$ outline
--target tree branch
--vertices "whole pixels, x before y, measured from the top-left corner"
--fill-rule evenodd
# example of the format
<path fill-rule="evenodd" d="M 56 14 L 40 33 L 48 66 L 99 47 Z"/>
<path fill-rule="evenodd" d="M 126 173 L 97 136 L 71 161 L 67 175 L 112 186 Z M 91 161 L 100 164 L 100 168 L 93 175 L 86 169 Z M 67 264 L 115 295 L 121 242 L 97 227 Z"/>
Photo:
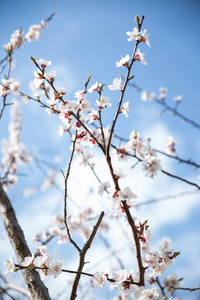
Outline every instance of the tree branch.
<path fill-rule="evenodd" d="M 74 300 L 77 296 L 77 291 L 78 285 L 85 262 L 85 256 L 92 243 L 95 236 L 103 218 L 104 214 L 104 212 L 102 211 L 98 219 L 96 224 L 93 229 L 93 230 L 90 235 L 82 250 L 79 254 L 79 264 L 77 272 L 77 274 L 73 283 L 73 285 L 71 293 L 70 300 Z"/>
<path fill-rule="evenodd" d="M 26 242 L 23 232 L 18 222 L 13 208 L 9 200 L 2 187 L 0 182 L 0 214 L 2 218 L 4 223 L 5 229 L 12 245 L 16 255 L 19 263 L 23 261 L 26 256 L 31 256 L 31 253 Z M 35 270 L 24 269 L 22 272 L 30 293 L 33 300 L 38 299 L 45 299 L 49 300 L 50 298 L 48 290 L 42 281 L 37 271 Z"/>

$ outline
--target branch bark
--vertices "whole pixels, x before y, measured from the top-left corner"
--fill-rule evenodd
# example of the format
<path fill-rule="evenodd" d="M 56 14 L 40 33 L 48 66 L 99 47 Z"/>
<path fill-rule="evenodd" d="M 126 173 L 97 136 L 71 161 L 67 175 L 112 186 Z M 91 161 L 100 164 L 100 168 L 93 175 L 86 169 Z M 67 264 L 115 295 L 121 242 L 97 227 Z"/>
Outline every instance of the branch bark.
<path fill-rule="evenodd" d="M 89 248 L 90 248 L 94 238 L 100 225 L 104 215 L 104 212 L 102 211 L 98 219 L 96 224 L 93 228 L 93 229 L 89 237 L 82 250 L 79 254 L 79 264 L 77 272 L 77 274 L 73 283 L 70 299 L 70 300 L 74 300 L 77 296 L 77 290 L 81 275 L 83 269 L 85 264 L 85 256 Z"/>
<path fill-rule="evenodd" d="M 9 238 L 18 260 L 19 264 L 23 261 L 26 256 L 31 256 L 31 253 L 26 242 L 23 232 L 20 226 L 16 217 L 15 212 L 10 202 L 10 201 L 2 187 L 0 182 L 0 214 L 3 220 L 6 232 Z M 30 293 L 33 300 L 40 300 L 44 299 L 47 300 L 51 299 L 49 295 L 48 290 L 40 278 L 39 273 L 35 270 L 24 269 L 22 272 Z"/>

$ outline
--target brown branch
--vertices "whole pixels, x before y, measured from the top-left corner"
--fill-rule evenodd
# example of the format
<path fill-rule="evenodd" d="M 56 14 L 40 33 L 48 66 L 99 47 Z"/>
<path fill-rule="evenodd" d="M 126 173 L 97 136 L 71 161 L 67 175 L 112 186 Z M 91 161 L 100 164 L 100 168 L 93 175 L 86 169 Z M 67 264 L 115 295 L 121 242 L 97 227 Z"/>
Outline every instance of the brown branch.
<path fill-rule="evenodd" d="M 161 171 L 161 172 L 173 178 L 175 178 L 188 184 L 194 186 L 198 189 L 200 189 L 200 186 L 195 183 L 194 183 L 183 178 L 172 174 L 168 172 L 163 170 L 162 168 Z"/>
<path fill-rule="evenodd" d="M 123 90 L 122 88 L 121 93 L 120 99 L 119 101 L 117 110 L 114 118 L 113 121 L 112 125 L 108 142 L 107 147 L 107 151 L 108 153 L 111 143 L 112 137 L 114 133 L 114 130 L 116 122 L 120 112 L 121 106 L 125 92 L 127 85 L 130 79 L 130 77 L 129 77 L 132 67 L 133 64 L 135 60 L 135 54 L 138 46 L 140 42 L 136 40 L 134 49 L 133 51 L 130 65 L 127 68 L 127 72 L 126 77 L 124 83 Z M 137 23 L 138 27 L 138 31 L 140 32 L 144 18 L 144 16 L 142 16 L 141 21 Z"/>
<path fill-rule="evenodd" d="M 18 222 L 13 208 L 9 200 L 2 187 L 0 182 L 0 213 L 4 223 L 5 229 L 12 245 L 16 255 L 19 263 L 23 261 L 25 257 L 32 255 L 25 240 L 23 232 Z M 50 299 L 49 295 L 48 290 L 40 278 L 39 274 L 36 270 L 32 270 L 24 269 L 22 272 L 27 285 L 33 299 Z"/>
<path fill-rule="evenodd" d="M 81 273 L 85 264 L 85 256 L 89 248 L 90 248 L 94 238 L 100 225 L 104 215 L 104 212 L 102 211 L 98 219 L 96 224 L 93 228 L 93 229 L 90 235 L 83 248 L 79 254 L 79 264 L 77 272 L 77 274 L 73 283 L 72 289 L 70 297 L 70 300 L 74 300 L 77 296 L 77 290 L 81 275 Z"/>
<path fill-rule="evenodd" d="M 103 145 L 98 141 L 98 140 L 90 131 L 80 119 L 75 113 L 71 111 L 70 114 L 74 116 L 75 118 L 80 124 L 89 134 L 94 140 L 102 151 L 103 151 L 104 154 L 105 152 Z"/>
<path fill-rule="evenodd" d="M 156 281 L 161 291 L 163 296 L 166 297 L 165 293 L 164 288 L 161 284 L 158 277 L 156 277 L 155 281 Z"/>
<path fill-rule="evenodd" d="M 139 274 L 140 278 L 138 285 L 140 286 L 144 286 L 145 284 L 145 277 L 144 279 L 145 272 L 145 268 L 143 267 L 141 253 L 140 244 L 138 236 L 138 233 L 136 228 L 135 223 L 130 213 L 130 211 L 127 205 L 126 201 L 122 201 L 122 204 L 126 214 L 128 221 L 129 224 L 132 230 L 134 238 L 136 249 L 136 256 L 139 270 Z"/>
<path fill-rule="evenodd" d="M 73 142 L 73 148 L 71 154 L 70 160 L 69 162 L 66 177 L 62 171 L 62 173 L 64 177 L 65 188 L 64 193 L 64 222 L 67 232 L 68 236 L 70 241 L 78 251 L 80 254 L 81 249 L 79 247 L 72 238 L 70 232 L 69 227 L 67 223 L 67 184 L 70 172 L 72 162 L 75 150 L 75 146 L 77 137 L 77 131 L 75 137 L 75 138 Z"/>
<path fill-rule="evenodd" d="M 121 94 L 117 109 L 112 125 L 108 142 L 107 147 L 107 152 L 109 151 L 113 134 L 114 134 L 114 130 L 116 122 L 120 112 L 121 106 L 123 99 L 127 84 L 128 84 L 129 78 L 130 73 L 132 65 L 133 65 L 135 53 L 137 49 L 137 47 L 139 43 L 140 42 L 136 41 L 132 56 L 132 59 L 130 65 L 127 69 L 127 73 L 123 88 L 121 91 Z"/>
<path fill-rule="evenodd" d="M 200 165 L 194 162 L 189 159 L 187 160 L 180 158 L 180 157 L 168 154 L 162 151 L 157 149 L 153 149 L 153 151 L 154 151 L 161 154 L 166 156 L 170 158 L 172 158 L 179 161 L 181 163 L 183 163 L 191 165 L 197 168 L 200 168 Z"/>

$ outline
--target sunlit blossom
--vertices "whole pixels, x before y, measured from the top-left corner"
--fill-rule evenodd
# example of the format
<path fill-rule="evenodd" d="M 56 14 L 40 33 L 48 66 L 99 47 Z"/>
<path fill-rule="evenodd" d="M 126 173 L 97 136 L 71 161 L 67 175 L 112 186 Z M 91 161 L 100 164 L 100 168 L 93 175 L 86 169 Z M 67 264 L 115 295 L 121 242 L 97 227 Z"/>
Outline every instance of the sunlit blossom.
<path fill-rule="evenodd" d="M 140 33 L 136 27 L 134 27 L 132 31 L 133 32 L 127 31 L 126 34 L 130 37 L 126 40 L 131 41 L 135 40 L 136 41 L 140 39 Z"/>
<path fill-rule="evenodd" d="M 4 266 L 6 267 L 6 274 L 8 274 L 14 272 L 15 266 L 14 260 L 14 256 L 12 256 L 9 258 L 11 259 L 4 262 Z"/>
<path fill-rule="evenodd" d="M 130 58 L 131 57 L 127 54 L 124 58 L 123 56 L 119 62 L 116 62 L 116 67 L 121 67 L 125 66 L 128 67 L 128 62 Z"/>
<path fill-rule="evenodd" d="M 54 275 L 54 278 L 57 278 L 62 272 L 62 262 L 58 261 L 60 260 L 55 259 L 49 263 L 49 267 L 48 272 L 49 275 Z"/>
<path fill-rule="evenodd" d="M 112 85 L 108 85 L 108 88 L 111 90 L 122 90 L 123 88 L 123 86 L 121 84 L 121 78 L 115 78 L 113 81 Z"/>

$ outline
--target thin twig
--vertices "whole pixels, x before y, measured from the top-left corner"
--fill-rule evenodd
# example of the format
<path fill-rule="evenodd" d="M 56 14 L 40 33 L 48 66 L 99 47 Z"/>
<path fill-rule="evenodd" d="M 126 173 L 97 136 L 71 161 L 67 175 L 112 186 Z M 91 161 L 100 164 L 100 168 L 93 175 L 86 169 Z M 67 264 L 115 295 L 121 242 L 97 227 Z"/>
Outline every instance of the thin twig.
<path fill-rule="evenodd" d="M 64 179 L 65 188 L 64 193 L 64 222 L 67 232 L 68 236 L 70 241 L 73 245 L 78 251 L 80 254 L 81 250 L 74 240 L 72 238 L 70 232 L 69 227 L 67 223 L 67 184 L 70 172 L 72 162 L 75 150 L 75 146 L 77 137 L 77 131 L 75 137 L 75 138 L 73 142 L 73 146 L 67 171 L 66 175 L 62 172 Z"/>
<path fill-rule="evenodd" d="M 199 129 L 200 129 L 200 124 L 199 124 L 194 121 L 190 119 L 184 115 L 182 113 L 178 112 L 177 108 L 174 108 L 170 106 L 164 101 L 158 98 L 156 98 L 151 102 L 155 102 L 160 105 L 163 106 L 165 111 L 169 111 L 173 113 L 173 115 L 178 117 L 182 119 L 184 122 L 189 123 L 193 126 Z M 127 84 L 134 88 L 135 88 L 136 91 L 141 92 L 143 91 L 143 89 L 139 87 L 136 83 L 129 83 Z M 124 79 L 123 76 L 119 76 L 123 79 Z"/>
<path fill-rule="evenodd" d="M 195 190 L 193 191 L 183 192 L 172 195 L 169 195 L 157 198 L 153 198 L 139 203 L 134 204 L 134 206 L 135 208 L 140 207 L 144 205 L 146 205 L 159 202 L 171 199 L 174 199 L 185 196 L 198 193 L 199 191 L 200 190 Z"/>
<path fill-rule="evenodd" d="M 153 151 L 154 151 L 161 154 L 173 159 L 174 159 L 180 162 L 181 163 L 183 163 L 191 165 L 197 168 L 200 168 L 200 165 L 194 162 L 189 159 L 187 160 L 180 158 L 180 157 L 168 154 L 162 151 L 157 149 L 153 149 Z"/>
<path fill-rule="evenodd" d="M 89 248 L 90 248 L 94 238 L 101 223 L 104 215 L 104 212 L 102 211 L 98 219 L 96 224 L 93 228 L 93 229 L 90 235 L 83 248 L 79 254 L 79 264 L 77 272 L 78 272 L 73 283 L 70 299 L 70 300 L 74 300 L 77 296 L 77 290 L 79 282 L 81 275 L 81 273 L 85 264 L 85 256 Z"/>

